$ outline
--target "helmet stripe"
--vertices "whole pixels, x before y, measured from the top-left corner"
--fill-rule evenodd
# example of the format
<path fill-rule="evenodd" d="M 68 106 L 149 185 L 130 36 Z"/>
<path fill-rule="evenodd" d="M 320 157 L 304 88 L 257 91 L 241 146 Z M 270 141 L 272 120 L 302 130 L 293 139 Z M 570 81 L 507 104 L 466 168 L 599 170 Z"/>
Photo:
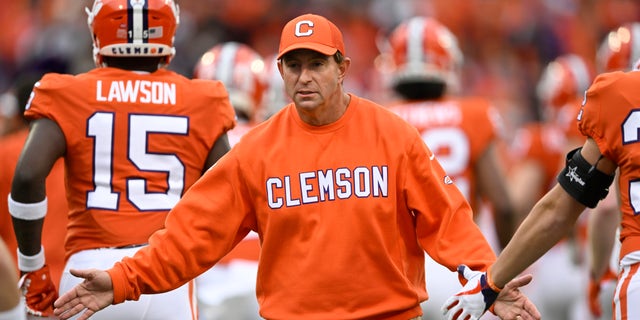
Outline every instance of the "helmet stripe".
<path fill-rule="evenodd" d="M 148 5 L 146 0 L 133 0 L 128 2 L 128 13 L 127 17 L 128 21 L 128 43 L 148 43 L 148 34 L 145 38 L 144 33 L 148 28 Z"/>
<path fill-rule="evenodd" d="M 416 18 L 409 21 L 407 28 L 407 42 L 408 40 L 407 49 L 407 62 L 410 64 L 417 63 L 421 62 L 424 58 L 423 45 L 424 37 L 423 35 L 425 27 L 424 24 L 424 20 L 420 18 Z"/>
<path fill-rule="evenodd" d="M 228 86 L 233 83 L 233 71 L 235 64 L 235 60 L 236 54 L 239 48 L 238 44 L 231 42 L 221 48 L 220 54 L 220 58 L 216 67 L 217 72 L 216 77 L 218 79 Z"/>

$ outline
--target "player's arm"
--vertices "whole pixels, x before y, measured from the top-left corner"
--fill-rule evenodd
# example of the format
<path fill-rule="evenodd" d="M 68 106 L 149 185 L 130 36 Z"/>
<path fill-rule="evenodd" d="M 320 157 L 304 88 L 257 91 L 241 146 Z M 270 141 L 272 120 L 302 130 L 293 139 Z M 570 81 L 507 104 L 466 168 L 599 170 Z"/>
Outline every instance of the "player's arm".
<path fill-rule="evenodd" d="M 230 150 L 230 145 L 227 134 L 225 132 L 217 139 L 213 147 L 210 151 L 207 158 L 202 174 L 220 159 L 224 155 Z"/>
<path fill-rule="evenodd" d="M 45 255 L 41 242 L 41 237 L 44 220 L 47 210 L 47 203 L 45 185 L 46 179 L 57 159 L 64 154 L 66 147 L 64 136 L 60 128 L 54 121 L 44 118 L 33 121 L 29 134 L 17 163 L 8 202 L 13 225 L 18 245 L 18 266 L 22 276 L 19 284 L 26 299 L 27 310 L 30 314 L 46 316 L 52 314 L 52 305 L 57 296 L 57 291 L 53 284 L 45 259 Z"/>
<path fill-rule="evenodd" d="M 501 248 L 504 248 L 509 241 L 515 229 L 516 218 L 515 217 L 515 211 L 512 199 L 505 177 L 504 166 L 500 160 L 495 142 L 493 142 L 487 148 L 476 164 L 478 180 L 478 190 L 490 201 L 494 215 L 494 222 L 497 235 Z"/>
<path fill-rule="evenodd" d="M 36 120 L 32 123 L 30 131 L 16 166 L 9 200 L 12 218 L 20 252 L 26 255 L 34 255 L 40 251 L 40 238 L 44 216 L 46 212 L 46 203 L 45 180 L 57 159 L 64 154 L 66 147 L 64 136 L 61 130 L 54 121 L 45 118 Z"/>
<path fill-rule="evenodd" d="M 443 307 L 443 313 L 448 320 L 464 319 L 467 314 L 479 318 L 495 301 L 494 310 L 500 317 L 514 318 L 513 309 L 528 313 L 521 318 L 539 318 L 537 311 L 533 311 L 531 306 L 519 309 L 514 302 L 523 299 L 513 284 L 523 278 L 513 279 L 539 258 L 571 230 L 579 216 L 586 207 L 595 207 L 598 201 L 604 198 L 612 181 L 616 165 L 602 156 L 595 142 L 588 138 L 586 144 L 578 151 L 569 153 L 565 169 L 558 175 L 558 184 L 538 202 L 520 226 L 507 246 L 486 273 L 465 272 L 473 278 L 466 277 L 469 281 L 462 290 L 450 298 Z M 510 306 L 511 311 L 506 310 L 498 311 L 504 306 Z"/>
<path fill-rule="evenodd" d="M 559 174 L 559 183 L 541 199 L 537 203 L 518 229 L 509 244 L 498 258 L 496 262 L 490 269 L 491 277 L 497 286 L 501 287 L 522 272 L 571 231 L 577 219 L 586 207 L 595 207 L 598 201 L 605 196 L 617 166 L 610 160 L 602 156 L 595 141 L 588 138 L 583 147 L 578 151 L 579 155 L 573 154 L 565 169 Z"/>

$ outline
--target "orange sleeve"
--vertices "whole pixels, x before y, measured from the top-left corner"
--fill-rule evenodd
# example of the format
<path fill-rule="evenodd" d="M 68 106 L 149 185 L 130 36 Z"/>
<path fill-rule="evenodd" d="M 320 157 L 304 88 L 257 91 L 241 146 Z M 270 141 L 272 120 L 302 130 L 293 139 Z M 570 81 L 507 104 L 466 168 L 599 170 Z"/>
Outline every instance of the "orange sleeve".
<path fill-rule="evenodd" d="M 408 156 L 405 185 L 404 190 L 407 194 L 408 207 L 416 214 L 416 230 L 420 244 L 434 260 L 454 272 L 459 264 L 465 264 L 475 270 L 485 270 L 496 258 L 492 249 L 473 220 L 473 213 L 468 203 L 460 192 L 447 175 L 436 159 L 429 161 L 420 161 L 420 159 L 428 159 L 431 153 L 426 145 L 420 140 L 416 140 L 413 148 Z"/>
<path fill-rule="evenodd" d="M 612 123 L 611 119 L 615 116 L 616 112 L 603 112 L 602 108 L 608 105 L 614 105 L 620 101 L 609 101 L 606 94 L 600 94 L 609 90 L 625 90 L 623 89 L 609 89 L 614 84 L 622 72 L 615 72 L 613 73 L 606 73 L 597 77 L 586 93 L 584 102 L 578 116 L 578 128 L 583 135 L 590 137 L 595 140 L 602 154 L 614 161 L 617 159 L 616 154 L 613 150 L 615 142 L 620 141 L 614 137 L 606 137 L 606 129 L 607 125 L 618 126 L 622 124 L 622 120 L 616 123 Z M 625 92 L 631 92 L 636 89 L 632 89 Z"/>
<path fill-rule="evenodd" d="M 109 272 L 112 278 L 114 289 L 114 304 L 127 300 L 137 300 L 141 293 L 164 292 L 178 287 L 210 268 L 242 240 L 251 229 L 255 227 L 251 219 L 247 218 L 248 206 L 245 199 L 249 199 L 238 177 L 237 160 L 232 150 L 215 164 L 216 170 L 209 170 L 187 191 L 181 200 L 168 214 L 165 229 L 155 232 L 149 239 L 149 246 L 139 250 L 133 258 L 126 258 L 116 264 Z"/>

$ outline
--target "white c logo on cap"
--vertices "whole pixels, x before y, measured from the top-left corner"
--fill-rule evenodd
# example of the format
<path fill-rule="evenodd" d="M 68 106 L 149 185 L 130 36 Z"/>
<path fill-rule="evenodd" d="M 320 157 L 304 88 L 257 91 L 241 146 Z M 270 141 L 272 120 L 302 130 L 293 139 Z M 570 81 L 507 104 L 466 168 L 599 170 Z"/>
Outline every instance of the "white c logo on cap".
<path fill-rule="evenodd" d="M 313 34 L 313 28 L 314 24 L 313 21 L 307 20 L 303 20 L 296 23 L 295 31 L 295 35 L 298 37 L 309 36 Z M 304 32 L 301 31 L 303 25 L 309 26 L 308 27 L 308 29 Z"/>

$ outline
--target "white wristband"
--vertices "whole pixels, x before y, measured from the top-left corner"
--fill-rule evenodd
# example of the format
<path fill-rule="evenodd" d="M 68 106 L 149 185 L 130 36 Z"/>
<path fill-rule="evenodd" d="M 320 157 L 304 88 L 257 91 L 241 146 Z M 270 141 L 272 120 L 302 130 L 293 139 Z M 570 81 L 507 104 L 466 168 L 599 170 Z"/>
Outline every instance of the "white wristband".
<path fill-rule="evenodd" d="M 8 206 L 10 214 L 14 217 L 19 219 L 26 220 L 36 220 L 44 218 L 47 212 L 47 197 L 45 196 L 44 200 L 36 203 L 22 203 L 15 201 L 11 198 L 11 194 L 9 194 L 8 199 Z"/>
<path fill-rule="evenodd" d="M 40 252 L 32 256 L 28 256 L 21 253 L 18 248 L 17 253 L 18 267 L 20 271 L 29 272 L 35 271 L 40 269 L 44 266 L 45 262 L 45 257 L 44 248 L 41 246 Z"/>

